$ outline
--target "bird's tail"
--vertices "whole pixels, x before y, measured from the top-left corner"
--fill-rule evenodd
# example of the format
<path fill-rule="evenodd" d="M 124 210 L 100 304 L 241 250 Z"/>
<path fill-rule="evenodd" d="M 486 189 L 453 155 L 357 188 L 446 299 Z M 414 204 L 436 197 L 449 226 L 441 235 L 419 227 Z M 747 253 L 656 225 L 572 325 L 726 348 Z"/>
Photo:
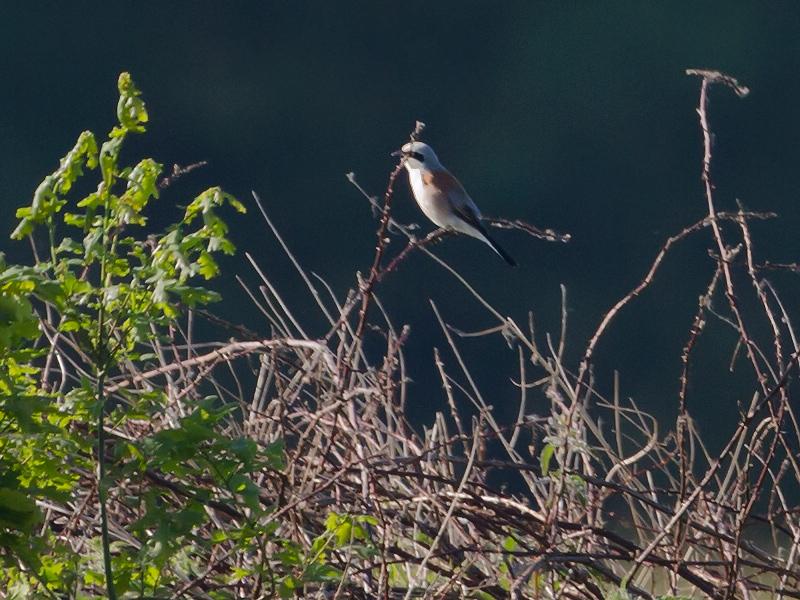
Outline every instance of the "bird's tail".
<path fill-rule="evenodd" d="M 488 234 L 484 228 L 482 232 L 484 240 L 507 264 L 515 268 L 517 265 L 516 261 L 493 239 Z"/>

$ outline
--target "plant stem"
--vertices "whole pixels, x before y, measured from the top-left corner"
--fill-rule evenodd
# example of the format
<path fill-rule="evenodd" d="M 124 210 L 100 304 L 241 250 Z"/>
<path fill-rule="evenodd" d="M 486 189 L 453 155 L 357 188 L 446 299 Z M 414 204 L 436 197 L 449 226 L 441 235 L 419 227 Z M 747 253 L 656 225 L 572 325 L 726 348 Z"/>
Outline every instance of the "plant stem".
<path fill-rule="evenodd" d="M 106 376 L 106 372 L 104 368 L 97 376 L 97 397 L 99 406 L 97 439 L 98 451 L 98 490 L 100 509 L 102 549 L 107 591 L 109 600 L 116 600 L 117 596 L 114 588 L 107 514 L 107 491 L 105 485 L 105 464 L 104 457 L 105 435 L 104 427 L 105 405 L 104 385 Z"/>
<path fill-rule="evenodd" d="M 105 438 L 104 424 L 106 399 L 104 386 L 107 372 L 111 359 L 105 333 L 106 303 L 106 296 L 105 292 L 108 285 L 107 259 L 108 253 L 106 249 L 108 243 L 109 217 L 109 193 L 107 187 L 104 191 L 105 195 L 103 225 L 103 247 L 104 251 L 100 263 L 100 300 L 98 310 L 98 331 L 95 358 L 97 366 L 97 373 L 96 394 L 98 405 L 97 431 L 98 495 L 100 507 L 101 535 L 104 568 L 108 600 L 116 600 L 111 559 L 107 511 L 106 467 L 104 458 Z M 115 240 L 112 240 L 111 253 L 113 251 Z"/>

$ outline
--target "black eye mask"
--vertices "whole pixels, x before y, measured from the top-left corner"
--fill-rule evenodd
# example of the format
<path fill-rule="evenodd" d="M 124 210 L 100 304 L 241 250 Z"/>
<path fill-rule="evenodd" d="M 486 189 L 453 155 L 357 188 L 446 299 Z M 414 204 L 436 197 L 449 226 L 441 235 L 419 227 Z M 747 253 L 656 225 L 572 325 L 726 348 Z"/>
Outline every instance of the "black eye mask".
<path fill-rule="evenodd" d="M 424 157 L 421 153 L 417 152 L 411 152 L 407 155 L 419 161 L 420 162 L 424 162 Z"/>

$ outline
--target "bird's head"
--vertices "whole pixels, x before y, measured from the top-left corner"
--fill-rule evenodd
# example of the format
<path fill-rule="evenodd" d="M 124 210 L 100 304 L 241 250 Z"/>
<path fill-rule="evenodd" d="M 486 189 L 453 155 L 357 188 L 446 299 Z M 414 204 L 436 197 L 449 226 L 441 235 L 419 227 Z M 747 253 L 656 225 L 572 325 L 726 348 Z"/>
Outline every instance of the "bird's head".
<path fill-rule="evenodd" d="M 432 169 L 440 166 L 439 160 L 434 151 L 430 146 L 422 142 L 416 141 L 407 143 L 399 150 L 392 153 L 392 156 L 399 156 L 403 158 L 404 166 L 408 169 Z"/>

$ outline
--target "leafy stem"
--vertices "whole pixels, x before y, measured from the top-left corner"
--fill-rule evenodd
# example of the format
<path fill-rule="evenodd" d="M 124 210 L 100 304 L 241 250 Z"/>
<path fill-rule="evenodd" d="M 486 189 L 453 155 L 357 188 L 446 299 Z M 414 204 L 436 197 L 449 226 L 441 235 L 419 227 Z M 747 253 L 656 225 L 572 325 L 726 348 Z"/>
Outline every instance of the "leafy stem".
<path fill-rule="evenodd" d="M 111 277 L 107 272 L 107 264 L 108 226 L 110 202 L 108 186 L 104 190 L 103 243 L 103 250 L 100 262 L 100 280 L 101 284 L 97 323 L 97 344 L 95 356 L 97 373 L 96 389 L 97 409 L 98 413 L 97 422 L 98 495 L 100 507 L 102 549 L 107 592 L 110 600 L 116 600 L 116 593 L 114 585 L 108 525 L 106 467 L 104 454 L 105 444 L 105 432 L 104 428 L 105 412 L 105 393 L 104 388 L 107 370 L 111 361 L 106 344 L 105 326 L 106 310 L 106 289 Z"/>

